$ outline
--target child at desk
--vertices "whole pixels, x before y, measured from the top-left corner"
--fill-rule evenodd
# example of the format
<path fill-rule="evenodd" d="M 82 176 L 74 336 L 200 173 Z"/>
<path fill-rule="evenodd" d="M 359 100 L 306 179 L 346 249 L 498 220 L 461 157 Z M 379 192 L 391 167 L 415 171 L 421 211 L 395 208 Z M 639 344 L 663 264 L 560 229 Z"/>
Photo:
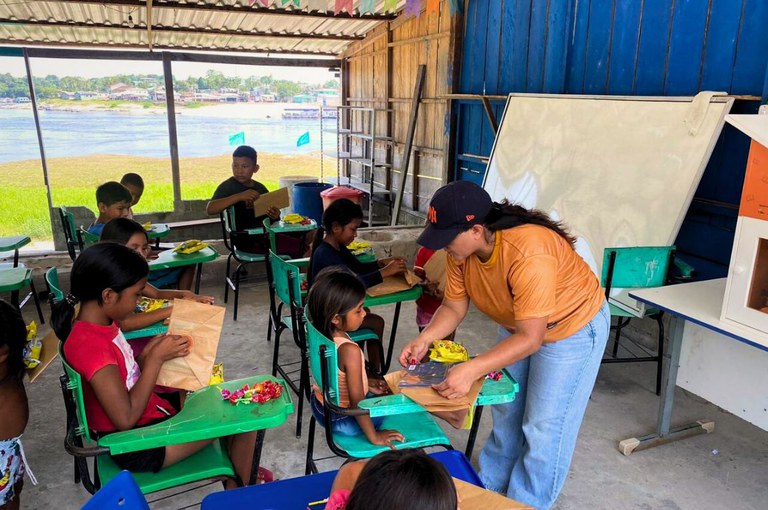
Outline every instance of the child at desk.
<path fill-rule="evenodd" d="M 419 331 L 423 331 L 430 323 L 435 313 L 442 303 L 446 279 L 445 267 L 447 254 L 444 250 L 434 250 L 424 247 L 420 247 L 416 255 L 414 263 L 414 274 L 422 279 L 423 291 L 422 296 L 416 300 L 416 320 Z M 435 274 L 429 274 L 427 270 L 432 267 L 441 269 Z M 444 339 L 453 340 L 455 336 L 455 331 Z"/>
<path fill-rule="evenodd" d="M 176 335 L 160 335 L 152 339 L 138 360 L 134 357 L 118 325 L 132 314 L 144 288 L 149 270 L 145 259 L 129 248 L 115 243 L 98 243 L 83 251 L 74 263 L 71 273 L 71 291 L 66 298 L 54 306 L 51 322 L 57 337 L 63 340 L 63 353 L 67 362 L 83 377 L 83 393 L 89 425 L 98 437 L 120 430 L 127 430 L 164 421 L 178 411 L 153 391 L 161 366 L 165 361 L 187 355 L 192 347 L 189 338 Z M 202 440 L 112 456 L 113 460 L 122 470 L 155 472 L 186 458 L 205 447 L 211 440 Z M 256 432 L 229 436 L 229 454 L 240 480 L 249 480 Z M 227 479 L 226 488 L 235 488 L 235 482 Z"/>
<path fill-rule="evenodd" d="M 343 407 L 356 408 L 369 392 L 381 394 L 388 390 L 386 382 L 377 380 L 369 381 L 365 371 L 365 362 L 363 353 L 359 346 L 349 338 L 348 332 L 357 330 L 361 326 L 366 315 L 362 305 L 365 297 L 365 287 L 354 274 L 339 268 L 329 268 L 319 274 L 307 297 L 307 309 L 311 323 L 328 338 L 333 340 L 338 349 L 338 367 L 339 405 Z M 404 441 L 402 434 L 395 430 L 376 430 L 381 423 L 382 418 L 372 418 L 368 415 L 348 416 L 334 414 L 331 418 L 333 432 L 342 435 L 357 435 L 362 431 L 372 444 L 393 447 L 392 441 Z M 312 412 L 319 423 L 324 424 L 323 394 L 321 390 L 315 385 L 311 400 Z"/>
<path fill-rule="evenodd" d="M 101 241 L 109 241 L 128 246 L 146 259 L 151 251 L 147 235 L 143 227 L 133 220 L 126 218 L 118 218 L 111 221 L 104 227 L 101 237 Z M 172 308 L 168 306 L 160 309 L 132 314 L 119 324 L 122 331 L 132 331 L 144 328 L 169 318 L 171 314 Z M 175 290 L 159 289 L 148 282 L 141 293 L 146 298 L 171 300 L 176 299 L 187 299 L 209 304 L 213 304 L 215 299 L 211 296 L 204 296 L 196 294 L 189 290 Z M 143 344 L 131 340 L 130 345 L 134 349 L 134 353 L 138 356 L 143 348 Z M 194 269 L 191 265 L 188 269 Z"/>
<path fill-rule="evenodd" d="M 143 194 L 145 186 L 143 179 L 138 173 L 125 173 L 119 182 L 127 189 L 128 189 L 132 197 L 131 204 L 127 217 L 133 220 L 133 212 L 132 208 L 138 204 Z"/>
<path fill-rule="evenodd" d="M 36 485 L 36 480 L 26 465 L 26 460 L 21 442 L 21 437 L 28 422 L 29 412 L 27 397 L 23 382 L 25 367 L 23 361 L 23 351 L 26 341 L 26 326 L 18 309 L 4 301 L 0 300 L 0 414 L 3 418 L 0 422 L 0 509 L 15 510 L 20 508 L 20 497 L 25 471 L 29 476 L 31 481 Z"/>
<path fill-rule="evenodd" d="M 262 228 L 264 219 L 268 217 L 273 221 L 280 220 L 280 209 L 271 206 L 266 215 L 256 217 L 254 213 L 254 204 L 261 195 L 270 192 L 263 184 L 253 179 L 254 174 L 258 172 L 257 153 L 253 147 L 243 145 L 236 148 L 232 155 L 232 176 L 219 185 L 207 205 L 206 212 L 210 215 L 218 214 L 230 207 L 234 208 L 234 223 L 237 231 Z M 294 258 L 303 257 L 306 246 L 304 232 L 291 234 L 278 233 L 275 238 L 277 253 L 286 254 Z M 237 248 L 249 253 L 266 254 L 270 247 L 263 235 L 237 235 L 233 240 Z"/>
<path fill-rule="evenodd" d="M 357 231 L 361 224 L 363 216 L 362 207 L 348 199 L 337 199 L 329 205 L 323 214 L 322 225 L 315 233 L 308 272 L 308 280 L 311 285 L 322 270 L 328 267 L 344 267 L 356 274 L 367 288 L 381 283 L 384 277 L 396 275 L 406 271 L 405 259 L 396 257 L 381 259 L 374 262 L 361 262 L 346 248 L 356 237 Z M 368 313 L 361 327 L 372 330 L 381 340 L 384 330 L 384 319 L 377 315 Z M 371 346 L 368 350 L 369 360 L 374 367 L 381 367 L 380 360 L 377 359 L 378 351 Z"/>
<path fill-rule="evenodd" d="M 349 463 L 341 467 L 334 481 L 331 495 L 324 510 L 375 510 L 411 508 L 422 510 L 458 510 L 458 498 L 456 488 L 450 475 L 442 464 L 425 454 L 422 450 L 411 449 L 385 451 L 368 460 Z"/>
<path fill-rule="evenodd" d="M 110 181 L 99 186 L 96 191 L 96 197 L 99 214 L 94 223 L 88 228 L 88 232 L 96 236 L 100 236 L 103 229 L 106 224 L 113 219 L 128 217 L 133 199 L 130 191 L 118 182 Z"/>

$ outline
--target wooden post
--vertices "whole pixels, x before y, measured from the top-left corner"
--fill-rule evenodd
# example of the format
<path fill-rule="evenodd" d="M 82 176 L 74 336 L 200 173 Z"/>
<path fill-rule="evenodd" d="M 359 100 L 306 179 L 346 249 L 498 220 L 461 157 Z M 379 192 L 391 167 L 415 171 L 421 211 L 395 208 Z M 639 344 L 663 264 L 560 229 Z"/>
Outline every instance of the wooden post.
<path fill-rule="evenodd" d="M 44 183 L 46 187 L 47 199 L 51 221 L 53 221 L 53 213 L 52 196 L 50 184 L 44 145 L 37 104 L 37 100 L 28 53 L 26 47 L 23 51 L 24 60 L 26 71 L 31 102 L 41 158 L 41 162 L 43 171 Z"/>
<path fill-rule="evenodd" d="M 390 225 L 395 227 L 398 222 L 398 218 L 401 207 L 405 184 L 407 178 L 414 136 L 415 136 L 416 124 L 421 95 L 423 90 L 426 67 L 425 65 L 419 65 L 413 94 L 408 128 L 402 162 L 400 176 L 400 180 L 398 188 L 393 212 Z"/>

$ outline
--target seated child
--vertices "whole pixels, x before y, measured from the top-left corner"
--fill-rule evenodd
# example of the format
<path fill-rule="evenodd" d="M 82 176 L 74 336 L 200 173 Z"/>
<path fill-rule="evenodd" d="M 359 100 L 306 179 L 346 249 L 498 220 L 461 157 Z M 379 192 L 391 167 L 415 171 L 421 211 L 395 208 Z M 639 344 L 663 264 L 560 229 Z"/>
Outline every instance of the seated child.
<path fill-rule="evenodd" d="M 435 313 L 440 306 L 443 300 L 444 294 L 440 287 L 445 287 L 445 274 L 444 271 L 439 281 L 431 281 L 425 270 L 427 263 L 435 258 L 441 258 L 444 266 L 447 255 L 444 250 L 435 251 L 425 247 L 420 247 L 417 252 L 414 264 L 414 274 L 422 279 L 423 292 L 421 297 L 415 301 L 417 309 L 416 318 L 417 325 L 420 332 L 429 325 Z M 453 340 L 455 333 L 454 332 L 444 339 Z"/>
<path fill-rule="evenodd" d="M 128 246 L 146 259 L 150 251 L 148 238 L 142 226 L 133 220 L 126 218 L 118 218 L 109 222 L 103 229 L 101 241 L 109 241 Z M 169 306 L 155 310 L 131 315 L 120 323 L 121 331 L 133 331 L 147 327 L 157 322 L 167 320 L 170 316 L 173 309 Z M 142 291 L 143 296 L 154 299 L 187 299 L 209 304 L 213 304 L 214 300 L 213 296 L 204 296 L 196 294 L 189 290 L 159 290 L 149 282 Z M 130 342 L 135 355 L 139 355 L 143 347 L 140 342 Z"/>
<path fill-rule="evenodd" d="M 257 163 L 257 152 L 251 146 L 240 146 L 232 153 L 232 176 L 217 187 L 212 198 L 207 205 L 206 212 L 210 215 L 218 214 L 230 207 L 234 207 L 235 217 L 235 229 L 239 231 L 249 229 L 262 228 L 264 219 L 268 217 L 273 221 L 278 221 L 280 217 L 280 210 L 274 207 L 270 208 L 266 215 L 255 217 L 253 208 L 260 195 L 270 192 L 263 184 L 253 179 L 253 175 L 260 169 Z M 276 233 L 276 248 L 278 253 L 289 255 L 293 258 L 303 257 L 307 245 L 304 241 L 305 232 L 290 234 Z M 238 249 L 251 253 L 266 254 L 269 249 L 269 244 L 263 235 L 239 235 L 234 238 L 234 243 Z"/>
<path fill-rule="evenodd" d="M 130 210 L 132 199 L 130 191 L 121 184 L 114 181 L 109 181 L 99 186 L 96 191 L 96 197 L 99 214 L 94 223 L 88 228 L 88 232 L 97 236 L 100 236 L 105 224 L 113 219 L 127 217 Z"/>
<path fill-rule="evenodd" d="M 21 437 L 28 422 L 29 412 L 27 397 L 23 382 L 25 370 L 23 359 L 23 351 L 26 341 L 26 326 L 18 309 L 5 301 L 0 300 L 0 414 L 1 418 L 0 423 L 0 509 L 17 510 L 20 506 L 20 499 L 25 471 L 29 476 L 31 481 L 36 485 L 36 480 L 26 465 L 26 460 L 21 442 Z"/>
<path fill-rule="evenodd" d="M 82 376 L 85 409 L 89 424 L 98 437 L 120 430 L 127 430 L 163 421 L 177 412 L 168 402 L 153 392 L 161 366 L 165 361 L 187 355 L 192 347 L 188 337 L 173 335 L 159 335 L 152 340 L 139 358 L 135 359 L 118 325 L 132 314 L 145 286 L 149 270 L 145 259 L 129 248 L 115 243 L 98 243 L 82 251 L 71 269 L 71 292 L 53 308 L 51 323 L 58 338 L 63 339 L 63 353 L 67 362 Z M 156 472 L 181 460 L 204 448 L 210 439 L 116 455 L 111 457 L 122 470 Z M 229 436 L 228 450 L 237 474 L 244 481 L 249 480 L 256 432 Z M 226 488 L 234 488 L 236 483 L 227 479 Z"/>
<path fill-rule="evenodd" d="M 366 314 L 362 305 L 365 294 L 365 287 L 354 274 L 339 268 L 330 268 L 320 273 L 310 290 L 307 299 L 308 318 L 315 327 L 328 338 L 333 340 L 338 349 L 338 369 L 339 403 L 340 407 L 357 408 L 359 402 L 369 394 L 369 389 L 376 394 L 381 394 L 388 389 L 384 381 L 368 380 L 363 353 L 359 346 L 349 338 L 348 332 L 357 330 L 362 324 Z M 402 434 L 395 430 L 376 430 L 381 423 L 382 418 L 372 418 L 368 415 L 348 416 L 334 414 L 331 418 L 332 428 L 335 433 L 346 435 L 357 435 L 362 431 L 372 444 L 393 447 L 392 441 L 404 441 Z M 323 393 L 316 385 L 311 398 L 311 407 L 317 421 L 324 425 Z"/>
<path fill-rule="evenodd" d="M 382 510 L 387 509 L 458 510 L 458 496 L 453 480 L 444 465 L 417 449 L 387 450 L 367 460 L 348 463 L 341 467 L 333 483 L 331 495 L 324 510 Z"/>
<path fill-rule="evenodd" d="M 195 299 L 199 296 L 190 291 L 195 277 L 195 266 L 191 265 L 183 267 L 151 271 L 148 280 L 152 288 L 146 296 L 155 298 L 154 293 L 159 292 L 164 296 L 173 296 L 171 297 L 161 297 L 156 299 L 171 299 L 178 298 Z M 126 218 L 117 218 L 108 222 L 103 229 L 100 240 L 115 242 L 129 246 L 138 252 L 146 259 L 150 259 L 152 252 L 147 234 L 143 227 L 133 220 Z M 175 284 L 181 290 L 166 290 L 160 291 L 158 287 L 166 288 Z M 202 301 L 207 302 L 208 296 Z"/>
<path fill-rule="evenodd" d="M 374 262 L 361 262 L 346 248 L 355 238 L 363 217 L 361 206 L 348 199 L 337 199 L 329 205 L 323 214 L 322 225 L 315 233 L 308 272 L 308 280 L 311 286 L 319 272 L 328 267 L 345 267 L 357 275 L 367 288 L 381 283 L 384 277 L 406 272 L 405 260 L 398 257 L 380 259 Z M 361 327 L 375 332 L 381 340 L 384 330 L 384 320 L 380 316 L 369 313 Z M 368 352 L 370 364 L 380 369 L 380 361 L 377 357 L 378 352 L 369 347 Z"/>
<path fill-rule="evenodd" d="M 125 173 L 119 182 L 127 189 L 128 189 L 132 197 L 131 206 L 127 217 L 133 220 L 133 212 L 132 208 L 138 204 L 144 191 L 144 182 L 141 176 L 136 173 Z"/>

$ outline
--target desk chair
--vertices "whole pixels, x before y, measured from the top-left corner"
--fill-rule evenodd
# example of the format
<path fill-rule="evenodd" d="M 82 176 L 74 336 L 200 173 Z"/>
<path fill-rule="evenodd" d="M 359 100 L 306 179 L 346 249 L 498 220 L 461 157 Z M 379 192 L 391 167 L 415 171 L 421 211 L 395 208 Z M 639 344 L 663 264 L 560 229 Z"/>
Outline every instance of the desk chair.
<path fill-rule="evenodd" d="M 299 328 L 303 326 L 303 299 L 306 293 L 300 289 L 302 273 L 298 270 L 301 266 L 308 263 L 308 259 L 285 260 L 270 250 L 267 271 L 270 288 L 270 332 L 274 330 L 275 338 L 272 365 L 272 375 L 276 377 L 278 373 L 286 380 L 286 384 L 297 394 L 299 400 L 297 417 L 296 436 L 301 437 L 303 398 L 309 399 L 309 373 L 306 349 L 305 334 L 299 334 Z M 300 360 L 281 364 L 279 360 L 280 339 L 282 332 L 291 329 L 295 345 L 299 348 Z M 378 340 L 378 336 L 370 329 L 361 329 L 350 333 L 350 338 L 357 343 Z M 290 315 L 282 315 L 283 305 L 289 305 Z M 383 348 L 380 352 L 380 359 L 384 359 Z M 299 364 L 298 370 L 288 368 Z M 298 380 L 291 379 L 298 372 Z"/>
<path fill-rule="evenodd" d="M 40 323 L 41 324 L 45 323 L 39 301 L 39 298 L 35 288 L 31 269 L 24 267 L 15 267 L 17 268 L 0 269 L 0 293 L 11 292 L 11 304 L 21 311 L 24 305 L 32 298 L 36 307 Z M 31 291 L 19 303 L 19 291 L 27 286 Z"/>
<path fill-rule="evenodd" d="M 65 296 L 61 288 L 57 267 L 50 267 L 45 274 L 45 280 L 48 292 L 50 304 L 52 306 L 58 302 L 63 300 Z"/>
<path fill-rule="evenodd" d="M 121 471 L 109 456 L 110 448 L 102 446 L 91 435 L 86 416 L 81 377 L 66 361 L 61 343 L 59 353 L 65 372 L 59 379 L 65 403 L 67 422 L 65 444 L 66 451 L 75 458 L 77 465 L 76 471 L 80 476 L 83 485 L 89 493 L 94 494 L 102 485 L 108 483 L 117 476 Z M 199 452 L 183 460 L 156 473 L 147 472 L 133 473 L 136 482 L 144 494 L 150 493 L 200 480 L 223 477 L 232 478 L 240 484 L 228 455 L 223 438 L 214 441 Z M 182 426 L 174 432 L 169 432 L 165 435 L 178 439 L 177 444 L 187 442 Z M 180 417 L 181 413 L 158 425 L 170 429 L 174 418 L 182 417 L 177 421 L 190 420 L 189 416 Z M 110 433 L 102 438 L 135 435 L 137 430 Z M 94 457 L 93 465 L 94 475 L 92 479 L 87 458 Z M 146 441 L 146 449 L 159 446 L 151 441 Z M 139 434 L 154 426 L 141 428 Z"/>
<path fill-rule="evenodd" d="M 330 413 L 333 412 L 347 416 L 370 414 L 371 407 L 387 407 L 389 400 L 399 403 L 403 400 L 401 395 L 382 396 L 364 400 L 368 407 L 348 408 L 339 407 L 338 365 L 337 349 L 336 344 L 321 333 L 302 315 L 298 320 L 305 323 L 310 366 L 313 378 L 323 394 L 324 426 L 327 445 L 335 455 L 346 458 L 369 458 L 390 447 L 371 444 L 362 432 L 355 436 L 334 435 L 331 428 Z M 380 428 L 399 430 L 407 440 L 402 443 L 395 443 L 396 448 L 423 448 L 431 446 L 441 446 L 448 450 L 453 450 L 449 440 L 430 414 L 417 406 L 418 411 L 414 412 L 414 406 L 406 406 L 405 414 L 394 414 L 400 412 L 398 406 L 394 406 L 391 414 L 385 416 Z M 316 421 L 313 414 L 310 423 L 305 474 L 317 473 L 316 461 L 325 459 L 313 459 L 315 427 Z M 305 327 L 299 327 L 298 330 L 303 336 Z"/>
<path fill-rule="evenodd" d="M 78 232 L 82 240 L 84 248 L 89 247 L 96 243 L 100 241 L 100 236 L 92 233 L 85 229 L 80 229 Z"/>
<path fill-rule="evenodd" d="M 113 479 L 94 494 L 81 510 L 151 510 L 141 490 L 129 471 L 123 470 Z"/>
<path fill-rule="evenodd" d="M 614 342 L 610 356 L 603 359 L 601 363 L 656 362 L 656 395 L 660 394 L 664 346 L 664 327 L 662 319 L 663 311 L 656 309 L 647 309 L 641 314 L 618 305 L 610 296 L 612 288 L 632 289 L 657 287 L 665 285 L 674 259 L 675 246 L 663 246 L 661 247 L 638 247 L 606 248 L 604 252 L 601 284 L 605 289 L 605 296 L 609 303 L 611 317 L 617 317 L 616 325 L 611 328 L 615 330 Z M 618 353 L 621 330 L 628 325 L 632 318 L 653 318 L 658 324 L 658 352 L 654 354 L 644 347 L 633 342 L 630 343 L 640 351 L 639 355 L 623 346 L 632 356 L 619 357 Z"/>
<path fill-rule="evenodd" d="M 229 252 L 226 268 L 224 302 L 227 303 L 229 290 L 231 288 L 234 294 L 234 309 L 233 320 L 237 321 L 241 273 L 245 268 L 249 264 L 261 262 L 266 262 L 267 258 L 266 254 L 257 254 L 244 251 L 236 248 L 234 241 L 234 236 L 265 236 L 263 228 L 243 230 L 237 230 L 235 223 L 235 216 L 234 207 L 230 207 L 220 213 L 223 238 L 225 246 Z M 233 259 L 238 263 L 237 267 L 234 272 L 231 272 L 231 263 Z"/>
<path fill-rule="evenodd" d="M 70 258 L 74 261 L 78 252 L 84 250 L 84 243 L 81 234 L 81 230 L 76 227 L 74 216 L 66 207 L 60 205 L 59 209 L 60 217 L 68 251 Z"/>

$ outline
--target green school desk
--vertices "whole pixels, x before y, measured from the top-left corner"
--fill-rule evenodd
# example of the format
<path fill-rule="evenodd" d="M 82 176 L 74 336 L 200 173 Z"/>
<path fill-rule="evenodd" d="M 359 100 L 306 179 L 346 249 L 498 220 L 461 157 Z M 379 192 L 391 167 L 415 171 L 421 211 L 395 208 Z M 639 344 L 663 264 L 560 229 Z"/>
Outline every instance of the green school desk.
<path fill-rule="evenodd" d="M 111 455 L 157 447 L 215 438 L 240 433 L 257 431 L 257 440 L 254 448 L 253 465 L 250 484 L 255 484 L 266 429 L 280 427 L 295 410 L 290 393 L 283 381 L 267 375 L 259 375 L 242 379 L 229 381 L 199 390 L 188 396 L 182 409 L 179 413 L 165 421 L 153 425 L 107 435 L 98 440 L 99 446 L 109 447 Z M 268 380 L 276 382 L 284 387 L 280 398 L 263 404 L 247 404 L 232 405 L 221 398 L 219 389 L 237 390 L 245 384 L 251 385 Z"/>
<path fill-rule="evenodd" d="M 385 374 L 389 369 L 392 358 L 400 312 L 402 302 L 407 301 L 415 301 L 422 295 L 422 287 L 418 285 L 407 290 L 391 294 L 379 296 L 372 296 L 366 295 L 363 306 L 372 307 L 390 304 L 395 304 L 395 310 L 391 327 L 389 342 L 384 369 Z"/>
<path fill-rule="evenodd" d="M 0 237 L 0 253 L 10 251 L 14 251 L 13 266 L 14 268 L 18 267 L 19 249 L 24 246 L 30 243 L 31 241 L 30 237 L 26 236 L 12 236 L 8 237 Z"/>
<path fill-rule="evenodd" d="M 197 265 L 195 280 L 195 293 L 199 293 L 200 279 L 202 264 L 213 261 L 219 257 L 219 253 L 212 247 L 208 247 L 191 254 L 186 255 L 177 253 L 172 250 L 165 250 L 159 253 L 156 259 L 148 261 L 149 265 L 150 271 L 164 269 L 177 268 L 192 265 Z"/>

